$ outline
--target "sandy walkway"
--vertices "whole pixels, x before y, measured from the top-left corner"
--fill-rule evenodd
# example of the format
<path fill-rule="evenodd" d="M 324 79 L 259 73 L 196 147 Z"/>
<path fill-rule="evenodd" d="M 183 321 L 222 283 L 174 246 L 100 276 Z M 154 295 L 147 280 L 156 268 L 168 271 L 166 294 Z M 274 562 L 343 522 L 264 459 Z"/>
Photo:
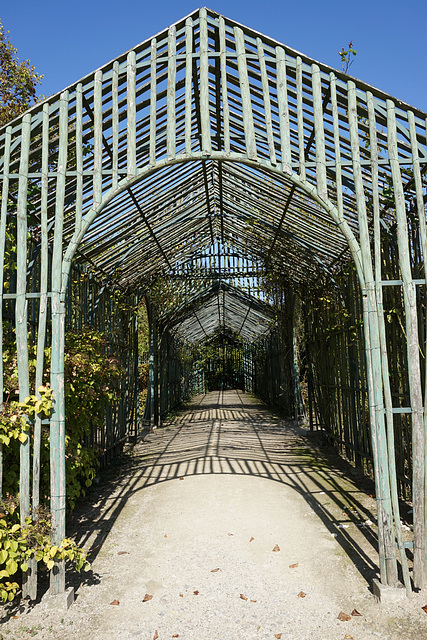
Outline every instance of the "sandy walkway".
<path fill-rule="evenodd" d="M 57 614 L 44 609 L 43 603 L 2 625 L 3 637 L 19 640 L 30 637 L 75 640 L 85 638 L 96 640 L 124 639 L 237 640 L 279 639 L 284 640 L 403 639 L 427 637 L 427 616 L 421 608 L 427 601 L 427 593 L 416 596 L 389 612 L 375 603 L 369 587 L 377 571 L 375 547 L 374 499 L 355 485 L 347 465 L 338 461 L 333 469 L 327 449 L 309 449 L 311 440 L 303 429 L 279 419 L 241 392 L 215 392 L 196 399 L 188 411 L 181 413 L 135 448 L 132 460 L 80 510 L 76 534 L 77 542 L 93 548 L 93 573 L 88 583 L 78 586 L 76 603 L 66 612 Z M 350 616 L 348 622 L 337 619 L 341 611 Z M 355 609 L 363 615 L 351 615 Z"/>

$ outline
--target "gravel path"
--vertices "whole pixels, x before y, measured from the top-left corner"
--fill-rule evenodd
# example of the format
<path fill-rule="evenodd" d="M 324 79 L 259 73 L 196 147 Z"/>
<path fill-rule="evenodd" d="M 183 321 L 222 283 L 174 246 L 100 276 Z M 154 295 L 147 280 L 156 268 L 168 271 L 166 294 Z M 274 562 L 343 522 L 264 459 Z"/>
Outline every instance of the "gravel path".
<path fill-rule="evenodd" d="M 21 612 L 2 625 L 3 638 L 51 638 L 57 640 L 163 639 L 198 640 L 341 640 L 406 639 L 427 637 L 427 616 L 421 608 L 427 601 L 427 594 L 418 594 L 390 611 L 375 603 L 370 589 L 372 579 L 377 573 L 375 545 L 375 503 L 368 484 L 362 492 L 357 474 L 324 447 L 312 447 L 313 438 L 294 423 L 283 421 L 241 392 L 213 392 L 195 399 L 189 409 L 146 437 L 133 451 L 132 459 L 79 510 L 75 532 L 77 541 L 93 549 L 93 575 L 77 588 L 77 601 L 66 613 L 49 612 L 42 603 Z"/>

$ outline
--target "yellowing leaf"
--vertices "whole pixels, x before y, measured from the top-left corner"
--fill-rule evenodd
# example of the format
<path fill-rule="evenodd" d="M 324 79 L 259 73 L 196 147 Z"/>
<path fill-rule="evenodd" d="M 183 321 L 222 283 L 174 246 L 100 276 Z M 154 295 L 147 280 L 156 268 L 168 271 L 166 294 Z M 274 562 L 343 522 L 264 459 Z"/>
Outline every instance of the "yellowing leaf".
<path fill-rule="evenodd" d="M 10 540 L 10 553 L 11 551 L 15 555 L 18 549 L 18 542 L 15 540 Z"/>
<path fill-rule="evenodd" d="M 52 559 L 56 554 L 58 550 L 58 546 L 55 545 L 50 549 L 49 554 Z"/>
<path fill-rule="evenodd" d="M 50 570 L 54 567 L 55 562 L 54 561 L 54 560 L 51 559 L 46 562 L 46 565 L 49 571 Z"/>
<path fill-rule="evenodd" d="M 24 433 L 20 433 L 18 437 L 18 438 L 21 443 L 25 443 L 27 440 L 28 436 Z"/>
<path fill-rule="evenodd" d="M 11 575 L 15 574 L 18 568 L 17 562 L 13 559 L 9 559 L 6 563 L 6 568 L 10 575 Z"/>

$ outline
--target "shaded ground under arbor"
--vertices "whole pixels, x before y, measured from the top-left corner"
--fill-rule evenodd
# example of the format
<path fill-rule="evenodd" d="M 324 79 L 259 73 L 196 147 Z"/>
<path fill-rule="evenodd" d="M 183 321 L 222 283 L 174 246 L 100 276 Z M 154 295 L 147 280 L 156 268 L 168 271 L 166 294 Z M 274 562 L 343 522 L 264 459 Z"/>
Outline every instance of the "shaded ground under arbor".
<path fill-rule="evenodd" d="M 338 458 L 336 451 L 295 421 L 286 421 L 242 391 L 219 391 L 195 397 L 187 409 L 164 423 L 133 448 L 132 456 L 120 467 L 103 475 L 103 482 L 77 510 L 72 532 L 79 542 L 92 548 L 93 571 L 83 583 L 73 582 L 79 596 L 68 612 L 46 611 L 42 606 L 20 612 L 2 628 L 21 640 L 29 634 L 21 629 L 35 629 L 43 639 L 78 640 L 89 635 L 95 640 L 110 637 L 152 639 L 157 631 L 160 639 L 177 635 L 184 640 L 258 638 L 269 640 L 278 634 L 298 640 L 309 637 L 341 640 L 347 634 L 362 640 L 408 640 L 425 635 L 424 597 L 422 593 L 389 608 L 375 605 L 371 593 L 372 576 L 378 576 L 376 511 L 371 483 L 362 482 L 361 474 Z M 342 611 L 351 618 L 343 622 L 337 617 Z M 356 609 L 361 616 L 350 615 Z"/>

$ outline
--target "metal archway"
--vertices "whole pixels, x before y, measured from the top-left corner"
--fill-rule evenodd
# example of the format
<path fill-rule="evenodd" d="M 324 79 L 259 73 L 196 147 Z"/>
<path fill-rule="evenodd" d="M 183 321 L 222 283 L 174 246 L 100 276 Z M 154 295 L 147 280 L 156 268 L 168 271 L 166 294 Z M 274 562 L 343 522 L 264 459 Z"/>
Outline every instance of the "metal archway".
<path fill-rule="evenodd" d="M 0 236 L 0 260 L 4 262 L 7 225 L 11 222 L 10 201 L 16 206 L 16 286 L 3 290 L 5 269 L 1 269 L 2 299 L 14 304 L 20 399 L 28 395 L 27 305 L 30 298 L 38 300 L 38 334 L 43 338 L 48 310 L 52 325 L 52 358 L 51 383 L 55 398 L 55 411 L 51 421 L 51 507 L 56 540 L 65 535 L 64 404 L 63 356 L 65 321 L 65 295 L 70 265 L 77 250 L 109 278 L 126 256 L 132 255 L 133 278 L 123 277 L 120 284 L 131 289 L 137 281 L 151 276 L 153 266 L 173 268 L 174 255 L 186 256 L 186 239 L 200 246 L 219 237 L 228 241 L 234 236 L 223 211 L 233 214 L 245 247 L 242 219 L 260 221 L 267 214 L 252 204 L 246 210 L 240 200 L 249 200 L 254 175 L 270 176 L 283 200 L 270 213 L 269 257 L 273 266 L 287 257 L 275 249 L 283 223 L 303 226 L 310 246 L 322 245 L 322 258 L 328 266 L 349 248 L 357 269 L 363 297 L 371 422 L 379 516 L 381 580 L 388 585 L 397 582 L 396 539 L 401 549 L 397 497 L 393 492 L 393 415 L 382 305 L 382 286 L 401 287 L 405 308 L 406 345 L 411 406 L 406 408 L 412 419 L 414 527 L 414 585 L 425 586 L 425 419 L 419 351 L 418 316 L 415 290 L 426 281 L 416 279 L 412 271 L 407 209 L 418 224 L 423 256 L 427 250 L 424 174 L 426 166 L 426 114 L 207 9 L 201 9 L 35 108 L 0 131 L 2 197 Z M 381 266 L 381 222 L 396 223 L 400 280 L 383 282 Z M 27 235 L 29 210 L 40 227 L 40 275 L 35 277 L 29 268 Z M 21 519 L 30 513 L 29 446 L 23 445 L 21 472 Z M 52 581 L 52 594 L 64 591 L 65 575 L 61 566 Z M 226 181 L 236 185 L 240 201 L 225 200 L 223 187 Z M 163 201 L 170 180 L 178 199 L 170 211 Z M 182 213 L 179 230 L 171 227 L 179 206 Z M 393 194 L 384 204 L 382 196 L 386 189 Z M 210 186 L 209 169 L 217 173 Z M 227 169 L 238 165 L 235 175 Z"/>

